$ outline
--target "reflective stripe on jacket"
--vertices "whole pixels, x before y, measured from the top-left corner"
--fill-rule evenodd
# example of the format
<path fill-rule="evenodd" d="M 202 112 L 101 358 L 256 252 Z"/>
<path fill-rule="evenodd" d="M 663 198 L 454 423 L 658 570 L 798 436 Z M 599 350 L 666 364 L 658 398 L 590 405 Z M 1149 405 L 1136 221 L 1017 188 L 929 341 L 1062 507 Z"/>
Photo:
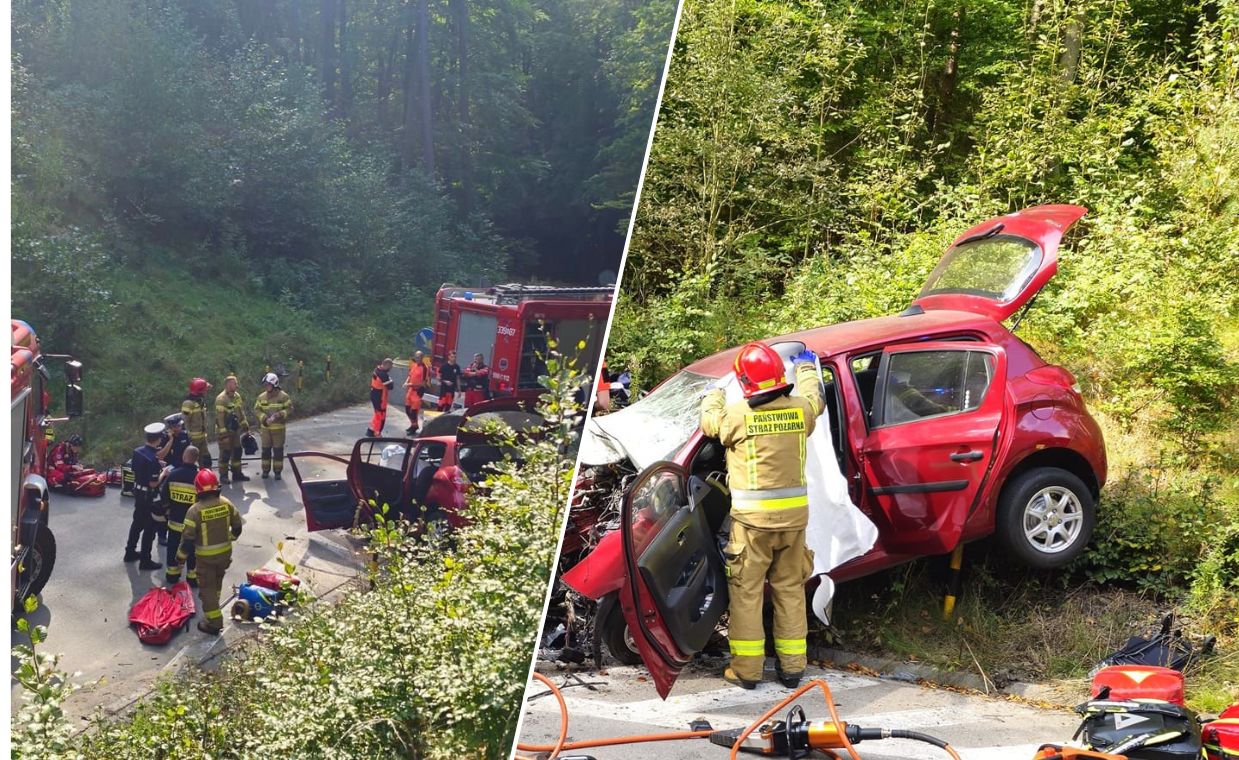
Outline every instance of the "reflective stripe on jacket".
<path fill-rule="evenodd" d="M 216 396 L 215 403 L 217 434 L 222 435 L 236 431 L 228 427 L 228 417 L 232 414 L 236 415 L 238 426 L 236 430 L 248 430 L 249 424 L 245 416 L 244 403 L 240 392 L 232 393 L 231 398 L 226 390 Z"/>
<path fill-rule="evenodd" d="M 188 511 L 183 522 L 182 541 L 194 545 L 195 554 L 200 558 L 222 555 L 231 551 L 233 541 L 241 532 L 242 524 L 241 515 L 232 503 L 217 494 L 195 501 Z"/>
<path fill-rule="evenodd" d="M 728 480 L 732 490 L 732 518 L 756 528 L 772 529 L 798 529 L 808 524 L 808 502 L 805 475 L 806 442 L 823 407 L 816 367 L 812 363 L 802 362 L 795 365 L 797 396 L 781 396 L 752 409 L 746 399 L 727 404 L 721 391 L 708 394 L 701 403 L 701 428 L 706 435 L 718 438 L 727 450 Z"/>
<path fill-rule="evenodd" d="M 259 418 L 260 427 L 270 430 L 283 430 L 292 407 L 290 396 L 284 390 L 278 390 L 274 398 L 269 398 L 267 393 L 262 393 L 258 396 L 254 406 L 255 413 Z M 276 413 L 275 421 L 266 423 L 266 415 Z"/>

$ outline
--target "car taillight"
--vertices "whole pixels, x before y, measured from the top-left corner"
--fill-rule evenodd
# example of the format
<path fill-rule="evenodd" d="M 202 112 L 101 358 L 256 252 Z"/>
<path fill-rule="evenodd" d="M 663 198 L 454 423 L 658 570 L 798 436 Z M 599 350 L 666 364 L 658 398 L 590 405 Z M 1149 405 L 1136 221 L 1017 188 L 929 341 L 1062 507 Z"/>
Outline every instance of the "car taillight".
<path fill-rule="evenodd" d="M 1080 386 L 1072 374 L 1067 370 L 1061 367 L 1053 365 L 1046 365 L 1030 371 L 1026 374 L 1026 378 L 1032 382 L 1043 385 L 1052 385 L 1070 389 L 1079 395 Z"/>

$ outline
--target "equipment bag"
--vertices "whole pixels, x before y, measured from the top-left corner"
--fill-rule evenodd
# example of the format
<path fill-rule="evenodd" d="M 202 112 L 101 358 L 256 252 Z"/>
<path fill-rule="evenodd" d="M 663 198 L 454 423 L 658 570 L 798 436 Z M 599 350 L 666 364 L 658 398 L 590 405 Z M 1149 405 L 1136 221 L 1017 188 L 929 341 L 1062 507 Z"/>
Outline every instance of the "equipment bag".
<path fill-rule="evenodd" d="M 1104 668 L 1096 673 L 1092 681 L 1091 696 L 1095 699 L 1115 701 L 1140 700 L 1156 700 L 1184 706 L 1184 677 L 1182 673 L 1173 669 L 1154 666 L 1119 665 Z"/>
<path fill-rule="evenodd" d="M 1123 701 L 1093 700 L 1077 707 L 1075 711 L 1083 716 L 1083 721 L 1074 738 L 1080 737 L 1087 748 L 1127 757 L 1131 760 L 1198 760 L 1201 755 L 1201 743 L 1194 716 L 1182 706 L 1160 701 Z"/>
<path fill-rule="evenodd" d="M 1094 675 L 1104 668 L 1115 665 L 1133 665 L 1165 667 L 1180 671 L 1184 670 L 1192 661 L 1211 654 L 1217 640 L 1213 637 L 1206 638 L 1198 649 L 1184 637 L 1181 630 L 1174 630 L 1174 614 L 1168 614 L 1163 619 L 1160 632 L 1152 637 L 1132 637 L 1121 649 L 1102 660 L 1094 670 Z"/>
<path fill-rule="evenodd" d="M 156 645 L 167 644 L 178 630 L 186 629 L 195 612 L 194 596 L 188 582 L 183 580 L 177 583 L 170 589 L 159 587 L 152 588 L 132 606 L 129 616 L 129 622 L 136 626 L 138 638 L 142 643 Z"/>
<path fill-rule="evenodd" d="M 247 583 L 277 592 L 283 595 L 295 595 L 301 582 L 300 578 L 277 571 L 265 568 L 262 568 L 246 572 Z"/>
<path fill-rule="evenodd" d="M 64 492 L 75 496 L 96 497 L 102 496 L 106 491 L 107 478 L 105 474 L 96 473 L 91 469 L 74 474 L 65 484 Z"/>
<path fill-rule="evenodd" d="M 134 496 L 135 477 L 132 467 L 132 459 L 126 461 L 122 467 L 122 489 L 121 494 L 124 496 Z"/>
<path fill-rule="evenodd" d="M 242 436 L 242 447 L 246 456 L 251 456 L 258 452 L 259 445 L 254 435 L 250 433 L 247 433 Z"/>
<path fill-rule="evenodd" d="M 1239 703 L 1230 707 L 1220 715 L 1218 719 L 1205 724 L 1202 730 L 1202 740 L 1204 752 L 1204 757 L 1208 760 L 1236 760 L 1239 756 Z"/>

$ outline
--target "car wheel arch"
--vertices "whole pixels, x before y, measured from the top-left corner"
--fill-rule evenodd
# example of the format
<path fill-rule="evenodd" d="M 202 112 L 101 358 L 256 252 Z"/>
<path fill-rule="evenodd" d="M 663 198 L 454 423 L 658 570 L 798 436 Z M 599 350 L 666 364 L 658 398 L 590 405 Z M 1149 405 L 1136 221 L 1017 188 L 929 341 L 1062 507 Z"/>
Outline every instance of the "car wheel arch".
<path fill-rule="evenodd" d="M 1086 485 L 1096 503 L 1100 498 L 1100 487 L 1097 476 L 1087 459 L 1077 451 L 1064 447 L 1048 447 L 1043 449 L 1030 451 L 1022 458 L 1015 462 L 1011 468 L 1004 473 L 999 482 L 1001 486 L 995 490 L 992 503 L 996 505 L 1000 502 L 1003 492 L 1021 475 L 1033 469 L 1052 468 L 1061 469 L 1071 473 L 1077 477 Z"/>

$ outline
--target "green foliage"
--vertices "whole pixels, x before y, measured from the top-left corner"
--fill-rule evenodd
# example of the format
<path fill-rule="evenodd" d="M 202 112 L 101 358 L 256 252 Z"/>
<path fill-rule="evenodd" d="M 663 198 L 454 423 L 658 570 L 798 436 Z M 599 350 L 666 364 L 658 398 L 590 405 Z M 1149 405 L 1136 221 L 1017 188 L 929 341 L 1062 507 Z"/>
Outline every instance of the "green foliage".
<path fill-rule="evenodd" d="M 14 716 L 15 757 L 75 756 L 92 758 L 327 757 L 505 758 L 509 750 L 530 665 L 531 645 L 537 633 L 575 459 L 572 437 L 580 413 L 572 399 L 580 380 L 567 361 L 548 357 L 547 391 L 540 407 L 548 423 L 538 440 L 510 440 L 522 462 L 505 461 L 469 499 L 470 524 L 453 534 L 416 538 L 411 525 L 389 521 L 382 509 L 375 527 L 367 532 L 371 556 L 370 591 L 348 595 L 336 605 L 311 605 L 281 624 L 264 622 L 260 640 L 210 673 L 191 671 L 164 681 L 127 716 L 116 720 L 98 717 L 84 734 L 69 740 L 69 726 L 56 708 L 71 686 L 46 658 L 42 676 L 35 673 L 31 651 L 17 650 L 23 686 L 35 690 L 34 708 Z"/>

